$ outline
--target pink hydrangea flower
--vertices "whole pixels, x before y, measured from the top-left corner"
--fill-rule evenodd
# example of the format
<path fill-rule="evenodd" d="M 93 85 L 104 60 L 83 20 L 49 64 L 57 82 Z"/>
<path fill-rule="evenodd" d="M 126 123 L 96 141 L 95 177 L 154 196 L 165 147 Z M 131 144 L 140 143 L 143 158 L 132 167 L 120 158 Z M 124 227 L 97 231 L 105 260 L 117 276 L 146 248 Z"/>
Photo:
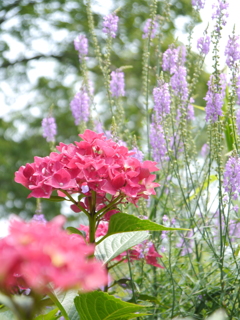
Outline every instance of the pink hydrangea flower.
<path fill-rule="evenodd" d="M 105 137 L 103 133 L 96 133 L 87 129 L 84 133 L 79 135 L 83 140 L 74 144 L 68 144 L 61 143 L 57 148 L 58 152 L 53 152 L 48 156 L 43 158 L 35 157 L 33 163 L 29 163 L 21 167 L 15 174 L 15 181 L 22 184 L 31 191 L 28 197 L 45 198 L 49 198 L 54 190 L 58 191 L 60 196 L 65 196 L 60 190 L 64 190 L 70 193 L 83 193 L 82 188 L 88 187 L 89 193 L 95 191 L 99 200 L 99 205 L 109 201 L 105 194 L 111 194 L 110 202 L 120 195 L 122 199 L 136 204 L 139 198 L 143 198 L 148 199 L 149 195 L 156 194 L 154 189 L 160 184 L 153 182 L 156 177 L 152 172 L 160 170 L 156 166 L 156 162 L 148 161 L 141 162 L 137 159 L 132 157 L 133 153 L 129 151 L 127 147 L 120 145 L 112 140 Z M 86 208 L 89 205 L 85 203 Z"/>
<path fill-rule="evenodd" d="M 73 288 L 78 288 L 85 291 L 93 290 L 107 283 L 107 275 L 100 262 L 92 258 L 87 258 L 94 253 L 94 246 L 86 244 L 85 240 L 81 236 L 69 234 L 61 228 L 65 220 L 61 215 L 50 222 L 43 223 L 38 221 L 25 222 L 20 220 L 13 220 L 10 224 L 9 235 L 0 240 L 0 254 L 1 258 L 0 271 L 0 290 L 13 292 L 16 287 L 29 288 L 39 293 L 47 293 L 49 290 L 49 283 L 55 287 L 63 290 L 67 290 Z"/>

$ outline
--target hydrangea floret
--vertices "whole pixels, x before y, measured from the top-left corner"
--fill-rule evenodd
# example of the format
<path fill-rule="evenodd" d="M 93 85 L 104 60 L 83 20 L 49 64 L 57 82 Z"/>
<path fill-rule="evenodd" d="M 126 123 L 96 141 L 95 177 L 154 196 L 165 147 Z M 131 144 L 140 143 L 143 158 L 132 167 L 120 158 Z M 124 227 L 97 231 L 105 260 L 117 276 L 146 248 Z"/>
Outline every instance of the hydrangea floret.
<path fill-rule="evenodd" d="M 16 291 L 16 288 L 29 288 L 37 293 L 44 294 L 51 291 L 51 287 L 58 288 L 62 290 L 77 289 L 84 291 L 96 290 L 99 286 L 107 284 L 107 274 L 101 263 L 94 258 L 89 258 L 94 253 L 94 246 L 86 243 L 82 236 L 74 234 L 69 234 L 61 228 L 66 219 L 62 216 L 57 216 L 50 222 L 45 222 L 33 220 L 26 222 L 16 218 L 11 221 L 9 231 L 9 235 L 0 240 L 0 254 L 1 258 L 0 273 L 0 288 L 3 292 L 10 293 Z"/>

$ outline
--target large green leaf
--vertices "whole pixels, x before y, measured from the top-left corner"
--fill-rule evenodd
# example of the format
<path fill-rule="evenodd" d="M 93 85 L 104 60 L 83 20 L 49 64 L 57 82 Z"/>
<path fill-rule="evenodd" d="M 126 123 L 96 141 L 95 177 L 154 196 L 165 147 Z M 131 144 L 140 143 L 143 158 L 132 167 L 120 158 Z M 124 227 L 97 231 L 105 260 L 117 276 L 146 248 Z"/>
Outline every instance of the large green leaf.
<path fill-rule="evenodd" d="M 58 289 L 57 289 L 53 291 L 58 300 L 61 304 L 65 311 L 67 313 L 70 320 L 79 320 L 79 317 L 74 304 L 74 298 L 78 295 L 78 291 L 76 290 L 70 290 L 66 292 L 64 292 Z"/>
<path fill-rule="evenodd" d="M 103 261 L 105 263 L 107 263 L 120 254 L 125 251 L 137 244 L 138 244 L 145 240 L 149 238 L 149 233 L 146 231 L 138 231 L 136 232 L 132 232 L 116 234 L 109 236 L 96 246 L 95 252 L 95 256 L 99 259 Z"/>
<path fill-rule="evenodd" d="M 95 291 L 88 293 L 82 294 L 76 297 L 74 300 L 76 308 L 80 316 L 81 320 L 111 320 L 130 319 L 142 316 L 147 314 L 134 314 L 143 308 L 143 306 L 133 304 L 125 302 L 106 293 L 99 291 Z"/>
<path fill-rule="evenodd" d="M 113 234 L 126 232 L 141 231 L 153 231 L 174 230 L 187 230 L 185 229 L 166 227 L 162 225 L 156 223 L 149 220 L 142 219 L 135 217 L 135 216 L 123 213 L 119 213 L 114 215 L 113 215 L 110 220 L 107 236 L 109 236 Z"/>

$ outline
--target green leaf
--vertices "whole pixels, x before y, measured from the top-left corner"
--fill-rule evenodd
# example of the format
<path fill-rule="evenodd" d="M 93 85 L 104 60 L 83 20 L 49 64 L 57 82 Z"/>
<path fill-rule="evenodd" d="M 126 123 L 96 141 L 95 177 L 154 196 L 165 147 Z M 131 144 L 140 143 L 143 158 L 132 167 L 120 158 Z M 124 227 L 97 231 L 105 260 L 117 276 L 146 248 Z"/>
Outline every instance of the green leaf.
<path fill-rule="evenodd" d="M 44 200 L 54 202 L 61 202 L 67 200 L 66 198 L 58 196 L 52 196 L 49 198 L 42 198 L 42 200 Z"/>
<path fill-rule="evenodd" d="M 16 320 L 16 318 L 12 312 L 13 311 L 8 310 L 8 308 L 4 307 L 5 308 L 1 308 L 0 311 L 0 319 L 3 320 Z"/>
<path fill-rule="evenodd" d="M 64 292 L 58 289 L 57 289 L 53 291 L 58 300 L 61 304 L 65 311 L 68 315 L 68 318 L 71 320 L 79 320 L 79 317 L 74 304 L 74 298 L 78 295 L 78 291 L 76 290 L 70 290 L 66 292 Z"/>
<path fill-rule="evenodd" d="M 114 215 L 113 215 L 110 220 L 108 232 L 106 236 L 109 236 L 113 234 L 125 232 L 142 231 L 154 231 L 173 230 L 186 230 L 188 229 L 173 228 L 164 226 L 156 223 L 149 220 L 143 220 L 136 217 L 135 216 L 123 213 L 119 213 Z"/>
<path fill-rule="evenodd" d="M 80 235 L 85 238 L 85 237 L 84 233 L 79 230 L 79 229 L 72 227 L 67 227 L 66 229 L 69 233 L 73 234 L 77 234 Z"/>
<path fill-rule="evenodd" d="M 146 230 L 141 232 L 137 231 L 138 232 L 133 232 L 117 234 L 111 235 L 105 239 L 100 243 L 96 246 L 95 252 L 95 256 L 99 259 L 103 261 L 103 263 L 107 263 L 120 254 L 125 251 L 137 244 L 138 244 L 145 240 L 149 238 L 149 234 Z"/>
<path fill-rule="evenodd" d="M 76 297 L 74 300 L 76 308 L 80 316 L 81 320 L 111 320 L 130 319 L 144 315 L 148 314 L 136 314 L 134 313 L 145 307 L 138 305 L 128 303 L 121 300 L 104 292 L 98 291 L 82 294 Z"/>
<path fill-rule="evenodd" d="M 158 299 L 156 297 L 144 294 L 139 294 L 137 297 L 138 300 L 146 301 L 158 304 L 160 303 Z"/>
<path fill-rule="evenodd" d="M 56 314 L 59 310 L 60 309 L 56 308 L 50 311 L 50 312 L 46 314 L 40 315 L 33 320 L 54 320 L 59 318 L 61 316 L 56 316 Z"/>
<path fill-rule="evenodd" d="M 193 104 L 194 107 L 200 110 L 205 111 L 205 108 L 201 106 Z"/>

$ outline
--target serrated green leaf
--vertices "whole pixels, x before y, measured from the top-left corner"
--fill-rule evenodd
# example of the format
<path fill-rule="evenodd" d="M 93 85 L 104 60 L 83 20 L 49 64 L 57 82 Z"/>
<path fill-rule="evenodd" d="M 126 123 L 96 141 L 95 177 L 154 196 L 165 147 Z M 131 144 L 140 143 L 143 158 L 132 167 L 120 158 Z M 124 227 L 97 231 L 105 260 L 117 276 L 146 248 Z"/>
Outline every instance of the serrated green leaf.
<path fill-rule="evenodd" d="M 141 314 L 133 314 L 145 307 L 139 305 L 128 303 L 121 300 L 104 292 L 98 291 L 94 291 L 77 296 L 74 300 L 75 305 L 78 312 L 80 316 L 81 320 L 110 320 L 131 319 L 134 317 L 139 317 Z"/>
<path fill-rule="evenodd" d="M 112 235 L 103 240 L 103 241 L 96 246 L 95 251 L 95 256 L 99 259 L 103 261 L 103 263 L 107 263 L 120 254 L 125 251 L 137 244 L 138 244 L 145 240 L 149 238 L 149 233 L 146 231 L 136 231 L 138 232 L 133 232 L 117 234 Z"/>
<path fill-rule="evenodd" d="M 109 223 L 109 227 L 107 235 L 105 237 L 109 236 L 113 234 L 126 232 L 141 231 L 154 231 L 173 230 L 188 230 L 186 229 L 176 228 L 166 227 L 162 225 L 156 223 L 149 220 L 143 220 L 136 217 L 135 216 L 123 213 L 119 213 L 112 216 Z"/>
<path fill-rule="evenodd" d="M 84 233 L 79 230 L 79 229 L 72 227 L 67 227 L 66 229 L 69 233 L 73 234 L 77 234 L 85 238 L 85 237 Z"/>
<path fill-rule="evenodd" d="M 59 316 L 56 316 L 56 314 L 59 310 L 60 309 L 56 308 L 50 311 L 50 312 L 46 314 L 40 315 L 33 320 L 54 320 L 59 318 Z"/>

